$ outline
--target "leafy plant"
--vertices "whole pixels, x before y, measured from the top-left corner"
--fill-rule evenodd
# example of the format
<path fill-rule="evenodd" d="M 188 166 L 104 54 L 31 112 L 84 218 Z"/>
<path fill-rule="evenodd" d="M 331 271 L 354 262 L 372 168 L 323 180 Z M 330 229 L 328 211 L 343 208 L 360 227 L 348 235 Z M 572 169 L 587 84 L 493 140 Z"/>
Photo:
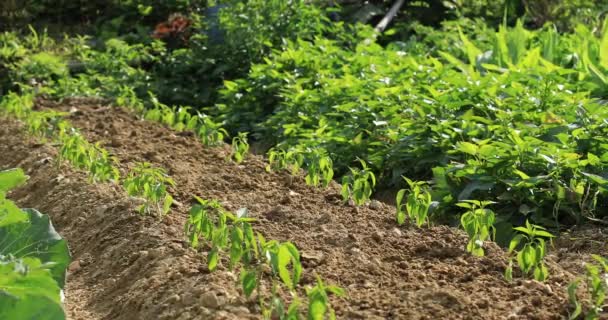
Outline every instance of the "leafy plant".
<path fill-rule="evenodd" d="M 198 113 L 198 126 L 196 132 L 204 146 L 215 146 L 219 145 L 223 143 L 225 138 L 228 137 L 228 132 L 221 127 L 221 123 L 217 123 L 212 120 L 209 116 Z"/>
<path fill-rule="evenodd" d="M 569 320 L 578 319 L 583 312 L 583 307 L 586 309 L 585 320 L 599 319 L 603 310 L 606 306 L 605 299 L 608 292 L 608 285 L 606 282 L 606 274 L 608 274 L 608 260 L 598 255 L 592 255 L 592 258 L 595 260 L 596 264 L 585 263 L 586 272 L 584 277 L 580 277 L 570 283 L 567 290 L 570 303 L 574 306 L 574 310 L 570 314 Z M 577 289 L 582 281 L 586 286 L 586 299 L 582 300 L 577 295 Z"/>
<path fill-rule="evenodd" d="M 241 163 L 244 159 L 249 149 L 249 144 L 247 141 L 247 134 L 249 133 L 244 132 L 240 132 L 237 136 L 232 139 L 232 152 L 231 156 L 233 160 L 237 163 Z"/>
<path fill-rule="evenodd" d="M 41 138 L 49 138 L 54 136 L 58 131 L 60 127 L 66 126 L 66 124 L 61 124 L 66 113 L 59 112 L 53 111 L 40 111 L 38 112 L 33 112 L 25 119 L 25 123 L 29 134 L 37 136 Z"/>
<path fill-rule="evenodd" d="M 321 320 L 326 319 L 326 315 L 329 314 L 329 319 L 337 319 L 334 310 L 330 307 L 328 293 L 332 293 L 339 297 L 345 296 L 345 291 L 341 288 L 334 286 L 328 286 L 324 284 L 320 277 L 317 276 L 317 282 L 315 286 L 307 290 L 308 300 L 309 300 L 308 313 L 308 319 L 315 320 Z"/>
<path fill-rule="evenodd" d="M 345 202 L 351 197 L 352 197 L 356 205 L 361 205 L 370 199 L 373 189 L 376 184 L 376 179 L 374 174 L 363 160 L 359 159 L 362 169 L 350 168 L 351 174 L 343 177 L 342 184 L 342 196 Z"/>
<path fill-rule="evenodd" d="M 428 216 L 432 203 L 432 197 L 429 191 L 426 182 L 421 181 L 415 182 L 405 177 L 404 178 L 410 187 L 409 193 L 405 188 L 401 190 L 397 193 L 396 200 L 396 205 L 397 211 L 396 216 L 397 224 L 400 225 L 404 224 L 407 216 L 408 217 L 415 222 L 418 227 L 421 227 L 426 221 L 428 224 Z M 406 193 L 408 194 L 405 205 L 403 201 Z"/>
<path fill-rule="evenodd" d="M 466 247 L 466 250 L 476 256 L 484 256 L 485 253 L 483 247 L 484 242 L 495 237 L 495 230 L 494 226 L 495 220 L 495 215 L 493 211 L 485 207 L 496 202 L 491 201 L 465 200 L 456 204 L 457 206 L 468 209 L 461 217 L 461 225 L 468 235 L 470 237 Z"/>
<path fill-rule="evenodd" d="M 117 159 L 109 155 L 108 151 L 102 148 L 100 143 L 92 144 L 87 141 L 82 135 L 74 130 L 71 132 L 62 132 L 59 136 L 59 140 L 61 144 L 58 157 L 58 162 L 65 160 L 69 161 L 75 168 L 88 170 L 91 181 L 100 181 L 98 182 L 112 181 L 119 182 L 120 174 L 116 166 Z"/>
<path fill-rule="evenodd" d="M 291 242 L 279 242 L 275 240 L 267 240 L 260 234 L 255 235 L 251 223 L 255 220 L 248 217 L 246 208 L 240 209 L 235 215 L 225 210 L 217 200 L 204 200 L 195 196 L 197 203 L 192 206 L 184 230 L 190 245 L 194 248 L 200 247 L 200 240 L 204 239 L 210 245 L 210 250 L 207 255 L 207 264 L 210 271 L 215 270 L 219 263 L 222 252 L 229 252 L 229 269 L 234 270 L 240 266 L 239 284 L 242 288 L 246 297 L 250 297 L 257 290 L 259 303 L 265 318 L 277 317 L 281 319 L 299 319 L 299 312 L 300 303 L 297 293 L 297 286 L 301 279 L 303 270 L 298 249 Z M 309 314 L 317 319 L 329 310 L 333 313 L 327 297 L 328 291 L 339 295 L 343 295 L 343 290 L 333 286 L 325 286 L 319 277 L 317 285 L 309 291 L 310 309 Z M 294 298 L 287 308 L 285 303 L 280 297 L 281 288 L 288 290 Z M 260 291 L 264 281 L 269 281 L 271 292 L 269 299 L 264 298 Z"/>
<path fill-rule="evenodd" d="M 130 171 L 127 177 L 123 180 L 123 185 L 129 196 L 134 196 L 143 198 L 145 202 L 137 209 L 143 214 L 152 214 L 153 210 L 161 217 L 168 213 L 173 202 L 173 197 L 168 193 L 167 186 L 175 186 L 174 181 L 166 174 L 165 169 L 154 167 L 149 163 L 144 162 L 137 165 L 134 169 Z"/>
<path fill-rule="evenodd" d="M 332 159 L 328 156 L 326 150 L 318 148 L 308 149 L 302 153 L 301 157 L 295 159 L 301 161 L 305 164 L 306 172 L 305 180 L 307 185 L 315 186 L 316 187 L 320 185 L 324 188 L 328 186 L 332 179 L 334 174 Z M 294 169 L 295 171 L 301 165 L 297 165 Z"/>
<path fill-rule="evenodd" d="M 43 315 L 48 319 L 66 319 L 62 308 L 61 291 L 65 281 L 65 271 L 71 259 L 66 242 L 54 229 L 48 216 L 41 214 L 37 210 L 29 209 L 21 210 L 11 201 L 6 198 L 6 192 L 24 183 L 27 177 L 22 170 L 18 169 L 0 171 L 0 296 L 0 317 L 4 319 L 37 318 Z"/>
<path fill-rule="evenodd" d="M 509 253 L 516 252 L 516 256 L 510 260 L 508 268 L 505 272 L 505 276 L 508 280 L 512 280 L 512 268 L 513 261 L 514 259 L 525 277 L 532 271 L 535 280 L 542 281 L 546 280 L 549 274 L 548 270 L 544 263 L 544 259 L 546 252 L 546 240 L 554 237 L 551 233 L 547 232 L 545 228 L 530 223 L 527 220 L 525 226 L 516 227 L 513 229 L 520 232 L 511 241 L 509 245 Z M 517 250 L 519 246 L 523 246 L 518 251 Z"/>

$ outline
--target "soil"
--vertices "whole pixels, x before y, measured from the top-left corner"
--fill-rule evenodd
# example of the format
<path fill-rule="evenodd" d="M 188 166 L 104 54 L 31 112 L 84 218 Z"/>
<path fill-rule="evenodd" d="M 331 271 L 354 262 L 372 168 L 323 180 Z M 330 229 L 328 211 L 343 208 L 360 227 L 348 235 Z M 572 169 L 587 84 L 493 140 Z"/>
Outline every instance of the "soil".
<path fill-rule="evenodd" d="M 240 165 L 226 160 L 230 152 L 227 146 L 213 148 L 205 147 L 191 134 L 170 130 L 158 124 L 142 121 L 127 111 L 97 101 L 74 99 L 58 103 L 38 101 L 37 108 L 52 108 L 70 112 L 69 121 L 91 141 L 98 142 L 118 159 L 122 173 L 144 161 L 166 169 L 177 184 L 171 191 L 177 201 L 169 215 L 162 220 L 139 215 L 136 210 L 137 200 L 128 197 L 120 187 L 112 184 L 90 184 L 85 173 L 75 171 L 66 164 L 58 166 L 55 160 L 56 148 L 52 143 L 39 143 L 26 136 L 17 122 L 0 118 L 0 169 L 22 167 L 30 176 L 29 182 L 9 196 L 25 207 L 34 207 L 51 216 L 57 229 L 69 242 L 74 261 L 70 267 L 66 289 L 68 319 L 258 319 L 260 312 L 255 302 L 246 300 L 237 283 L 238 275 L 221 266 L 213 273 L 207 272 L 205 253 L 189 249 L 184 240 L 183 227 L 194 195 L 207 199 L 218 199 L 229 211 L 246 207 L 256 220 L 254 228 L 268 239 L 293 242 L 301 251 L 304 267 L 303 286 L 314 284 L 316 273 L 328 282 L 346 288 L 348 297 L 331 299 L 339 319 L 564 319 L 569 311 L 566 288 L 581 269 L 581 260 L 590 250 L 576 250 L 581 242 L 566 237 L 547 259 L 551 275 L 544 283 L 519 278 L 509 283 L 502 278 L 508 257 L 502 249 L 491 243 L 486 244 L 486 257 L 473 257 L 464 250 L 468 237 L 460 230 L 444 226 L 419 229 L 413 226 L 397 227 L 394 219 L 395 207 L 376 201 L 367 206 L 355 207 L 342 203 L 337 183 L 324 190 L 306 186 L 302 177 L 294 177 L 286 173 L 267 173 L 262 157 L 250 156 Z M 602 242 L 592 249 L 605 252 L 605 239 L 595 238 Z"/>

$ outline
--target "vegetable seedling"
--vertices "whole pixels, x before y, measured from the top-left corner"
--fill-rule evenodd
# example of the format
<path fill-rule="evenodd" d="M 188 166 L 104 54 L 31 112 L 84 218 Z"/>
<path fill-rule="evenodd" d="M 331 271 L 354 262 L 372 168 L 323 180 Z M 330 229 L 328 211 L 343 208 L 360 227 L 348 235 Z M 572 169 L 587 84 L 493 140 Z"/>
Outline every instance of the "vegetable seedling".
<path fill-rule="evenodd" d="M 531 224 L 527 220 L 524 226 L 516 227 L 513 229 L 520 232 L 510 241 L 508 253 L 516 253 L 515 257 L 511 259 L 505 273 L 505 278 L 510 281 L 512 278 L 512 270 L 513 261 L 514 259 L 525 277 L 532 271 L 535 280 L 542 281 L 546 280 L 549 274 L 548 270 L 544 263 L 544 259 L 546 252 L 546 240 L 555 237 L 544 228 L 540 226 Z M 517 249 L 522 244 L 524 245 L 518 252 Z"/>
<path fill-rule="evenodd" d="M 485 252 L 483 248 L 484 242 L 495 237 L 495 230 L 494 226 L 495 220 L 495 212 L 485 207 L 495 202 L 489 201 L 465 200 L 456 204 L 457 206 L 468 209 L 461 217 L 461 225 L 470 238 L 465 249 L 475 256 L 484 256 Z"/>

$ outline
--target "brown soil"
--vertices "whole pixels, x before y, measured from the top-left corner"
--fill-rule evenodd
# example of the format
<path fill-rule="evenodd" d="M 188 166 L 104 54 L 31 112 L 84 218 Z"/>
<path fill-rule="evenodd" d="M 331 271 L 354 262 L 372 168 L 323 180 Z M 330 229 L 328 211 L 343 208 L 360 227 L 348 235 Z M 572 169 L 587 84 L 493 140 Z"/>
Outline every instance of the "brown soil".
<path fill-rule="evenodd" d="M 38 105 L 72 112 L 69 120 L 91 141 L 99 141 L 119 160 L 122 173 L 144 160 L 166 169 L 177 183 L 172 192 L 177 201 L 171 213 L 161 222 L 151 217 L 141 217 L 134 209 L 137 204 L 118 187 L 110 184 L 90 185 L 85 175 L 63 166 L 59 169 L 51 159 L 57 153 L 52 145 L 35 143 L 22 134 L 16 123 L 1 119 L 0 169 L 19 166 L 27 170 L 31 177 L 29 184 L 10 195 L 23 206 L 35 207 L 52 216 L 57 228 L 69 241 L 75 262 L 71 265 L 66 292 L 69 319 L 243 319 L 260 317 L 257 306 L 244 298 L 236 282 L 238 276 L 224 268 L 210 274 L 206 271 L 205 254 L 188 249 L 183 240 L 183 227 L 193 195 L 220 200 L 226 208 L 233 210 L 246 207 L 257 220 L 254 227 L 267 238 L 293 242 L 301 251 L 305 268 L 302 286 L 313 284 L 315 272 L 328 282 L 347 289 L 348 297 L 331 301 L 340 319 L 561 319 L 568 315 L 566 288 L 576 267 L 565 269 L 556 263 L 564 258 L 578 260 L 576 255 L 560 256 L 560 251 L 549 257 L 550 279 L 544 283 L 528 280 L 504 281 L 502 274 L 506 265 L 506 254 L 494 244 L 488 244 L 486 258 L 472 257 L 464 251 L 467 236 L 459 230 L 443 226 L 420 229 L 410 226 L 397 228 L 394 219 L 394 207 L 379 202 L 357 208 L 342 204 L 338 186 L 334 184 L 325 190 L 307 187 L 301 177 L 293 177 L 285 173 L 266 173 L 262 157 L 250 156 L 241 166 L 227 161 L 228 147 L 206 148 L 191 135 L 176 132 L 155 124 L 141 121 L 126 111 L 101 104 L 72 100 L 59 105 L 47 102 Z"/>

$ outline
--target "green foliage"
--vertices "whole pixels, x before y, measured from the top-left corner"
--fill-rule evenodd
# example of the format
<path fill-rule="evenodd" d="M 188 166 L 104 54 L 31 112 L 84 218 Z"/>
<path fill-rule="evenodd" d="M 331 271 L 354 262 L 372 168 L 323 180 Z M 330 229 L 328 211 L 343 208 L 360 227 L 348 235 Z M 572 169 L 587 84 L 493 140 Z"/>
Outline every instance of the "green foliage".
<path fill-rule="evenodd" d="M 354 168 L 350 168 L 351 174 L 343 177 L 342 184 L 342 196 L 345 202 L 352 197 L 356 205 L 361 205 L 370 199 L 374 186 L 375 188 L 376 181 L 374 173 L 369 169 L 367 165 L 363 160 L 359 160 L 363 169 Z"/>
<path fill-rule="evenodd" d="M 297 174 L 303 161 L 300 153 L 295 150 L 291 150 L 287 151 L 280 148 L 271 148 L 267 154 L 267 158 L 268 164 L 266 167 L 266 172 L 276 171 L 286 169 L 291 169 L 291 171 L 294 175 Z"/>
<path fill-rule="evenodd" d="M 60 297 L 60 289 L 57 283 L 50 275 L 47 264 L 44 264 L 35 258 L 11 259 L 4 256 L 0 256 L 0 293 L 3 295 L 0 298 L 0 316 L 4 319 L 37 319 L 60 320 L 66 318 L 62 307 Z"/>
<path fill-rule="evenodd" d="M 241 163 L 245 158 L 248 152 L 249 148 L 249 143 L 247 142 L 247 138 L 248 132 L 240 132 L 237 136 L 232 138 L 232 149 L 231 158 L 237 163 Z"/>
<path fill-rule="evenodd" d="M 27 82 L 31 84 L 37 84 L 50 85 L 60 78 L 65 78 L 68 74 L 68 69 L 67 65 L 62 58 L 54 54 L 47 52 L 39 52 L 39 53 L 28 55 L 15 66 L 15 72 L 18 82 Z"/>
<path fill-rule="evenodd" d="M 405 223 L 406 217 L 409 217 L 420 228 L 425 222 L 429 223 L 428 215 L 432 204 L 432 198 L 427 183 L 422 181 L 415 182 L 405 177 L 404 178 L 410 188 L 405 204 L 403 203 L 403 199 L 407 191 L 409 190 L 403 189 L 398 192 L 396 198 L 396 205 L 397 211 L 396 216 L 397 224 L 401 225 Z"/>
<path fill-rule="evenodd" d="M 71 131 L 63 132 L 58 137 L 61 144 L 58 157 L 58 163 L 65 160 L 70 162 L 75 167 L 79 169 L 83 169 L 88 171 L 91 181 L 100 182 L 113 181 L 118 182 L 120 175 L 119 171 L 116 166 L 118 160 L 114 157 L 109 155 L 108 151 L 102 148 L 99 142 L 95 144 L 90 143 L 78 132 L 73 129 Z"/>
<path fill-rule="evenodd" d="M 36 136 L 40 138 L 52 138 L 57 133 L 60 128 L 67 126 L 62 118 L 66 115 L 66 113 L 54 111 L 38 111 L 40 112 L 31 113 L 24 121 L 26 125 L 27 130 L 29 134 Z"/>
<path fill-rule="evenodd" d="M 168 192 L 167 188 L 175 185 L 174 181 L 166 174 L 165 169 L 154 167 L 149 163 L 139 163 L 136 167 L 132 169 L 124 180 L 123 185 L 129 196 L 141 197 L 145 202 L 137 209 L 143 214 L 151 214 L 156 213 L 160 218 L 168 213 L 173 202 L 173 198 Z"/>
<path fill-rule="evenodd" d="M 509 262 L 509 266 L 505 272 L 505 277 L 510 281 L 512 277 L 512 265 L 514 259 L 525 278 L 531 271 L 535 280 L 542 281 L 546 280 L 549 274 L 548 270 L 544 262 L 544 258 L 546 254 L 546 240 L 554 237 L 543 227 L 531 224 L 527 220 L 525 226 L 513 228 L 520 232 L 512 239 L 509 245 L 509 253 L 516 253 L 515 257 Z"/>
<path fill-rule="evenodd" d="M 70 261 L 70 255 L 66 243 L 54 229 L 48 217 L 32 209 L 21 210 L 11 201 L 6 198 L 6 192 L 24 183 L 27 178 L 21 169 L 15 169 L 0 172 L 0 317 L 4 319 L 65 319 L 60 293 L 65 281 L 65 271 Z"/>
<path fill-rule="evenodd" d="M 495 215 L 493 211 L 485 207 L 487 206 L 496 203 L 491 201 L 465 200 L 456 204 L 457 206 L 468 209 L 461 217 L 461 225 L 469 237 L 469 242 L 467 243 L 466 250 L 476 256 L 484 256 L 485 253 L 483 247 L 484 242 L 495 237 L 495 230 L 494 226 L 495 220 Z"/>
<path fill-rule="evenodd" d="M 184 230 L 189 243 L 192 248 L 199 248 L 202 240 L 208 243 L 210 249 L 207 255 L 207 265 L 210 271 L 214 270 L 220 265 L 222 253 L 227 252 L 229 256 L 229 269 L 234 270 L 240 266 L 239 284 L 248 298 L 257 290 L 260 306 L 266 318 L 278 315 L 282 319 L 298 319 L 300 305 L 297 294 L 297 286 L 301 279 L 303 270 L 298 249 L 291 242 L 268 241 L 260 234 L 255 235 L 251 223 L 256 220 L 247 216 L 247 209 L 243 208 L 239 210 L 234 214 L 225 210 L 217 200 L 206 200 L 196 197 L 197 202 L 191 208 Z M 309 314 L 325 314 L 325 310 L 331 310 L 327 293 L 331 292 L 343 296 L 343 290 L 333 286 L 325 286 L 319 278 L 318 285 L 308 291 L 309 303 Z M 293 297 L 292 303 L 286 308 L 279 295 L 280 287 L 288 290 Z M 265 280 L 269 280 L 272 290 L 269 302 L 261 295 L 260 290 Z M 270 280 L 266 278 L 267 269 L 271 274 Z"/>
<path fill-rule="evenodd" d="M 317 276 L 317 282 L 315 286 L 307 290 L 308 300 L 309 298 L 308 315 L 308 320 L 321 320 L 326 319 L 326 315 L 329 314 L 329 319 L 336 319 L 335 313 L 329 303 L 328 293 L 332 293 L 339 297 L 346 295 L 343 289 L 335 286 L 326 286 L 323 282 L 320 277 Z"/>
<path fill-rule="evenodd" d="M 605 305 L 606 294 L 608 293 L 608 285 L 606 282 L 606 275 L 608 272 L 608 260 L 598 255 L 591 255 L 596 264 L 585 263 L 586 272 L 584 276 L 577 279 L 570 283 L 567 290 L 570 304 L 575 308 L 570 314 L 569 319 L 573 320 L 579 318 L 583 312 L 583 306 L 586 310 L 584 319 L 591 320 L 600 319 L 601 314 Z M 585 283 L 587 289 L 584 296 L 580 297 L 577 294 L 577 289 L 581 283 Z"/>
<path fill-rule="evenodd" d="M 314 148 L 316 149 L 308 149 L 303 152 L 302 159 L 306 166 L 306 175 L 305 180 L 307 185 L 327 187 L 331 181 L 334 175 L 333 166 L 333 162 L 324 149 Z"/>

